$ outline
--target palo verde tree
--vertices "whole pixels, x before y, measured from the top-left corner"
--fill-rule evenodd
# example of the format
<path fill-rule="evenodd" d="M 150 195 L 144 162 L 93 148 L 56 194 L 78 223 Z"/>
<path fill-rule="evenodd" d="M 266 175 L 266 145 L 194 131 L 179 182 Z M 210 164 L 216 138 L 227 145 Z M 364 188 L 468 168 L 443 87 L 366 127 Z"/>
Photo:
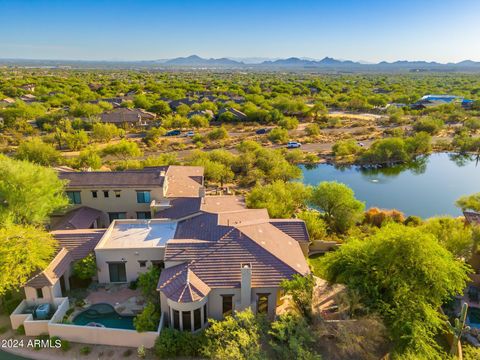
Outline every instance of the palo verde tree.
<path fill-rule="evenodd" d="M 350 239 L 337 251 L 327 254 L 322 261 L 322 274 L 325 279 L 334 283 L 341 283 L 358 292 L 369 311 L 376 312 L 382 316 L 394 342 L 396 355 L 415 354 L 412 358 L 437 359 L 442 350 L 436 341 L 436 336 L 445 330 L 445 317 L 438 310 L 441 305 L 452 297 L 462 293 L 468 280 L 469 266 L 463 262 L 455 259 L 453 255 L 441 245 L 433 235 L 417 227 L 411 227 L 392 223 L 383 227 L 374 234 L 364 239 Z"/>
<path fill-rule="evenodd" d="M 21 224 L 42 225 L 47 219 L 50 214 L 67 206 L 68 200 L 64 194 L 64 182 L 59 179 L 55 171 L 26 161 L 19 161 L 0 155 L 0 224 L 12 223 Z"/>
<path fill-rule="evenodd" d="M 42 230 L 30 225 L 17 225 L 9 224 L 0 228 L 0 297 L 10 290 L 16 289 L 25 283 L 31 273 L 38 269 L 45 268 L 48 264 L 53 256 L 55 245 L 55 241 L 51 235 Z"/>
<path fill-rule="evenodd" d="M 355 198 L 353 190 L 344 184 L 333 181 L 334 182 L 323 182 L 312 189 L 310 203 L 321 210 L 325 220 L 332 231 L 343 233 L 356 223 L 361 220 L 365 208 L 365 204 Z"/>

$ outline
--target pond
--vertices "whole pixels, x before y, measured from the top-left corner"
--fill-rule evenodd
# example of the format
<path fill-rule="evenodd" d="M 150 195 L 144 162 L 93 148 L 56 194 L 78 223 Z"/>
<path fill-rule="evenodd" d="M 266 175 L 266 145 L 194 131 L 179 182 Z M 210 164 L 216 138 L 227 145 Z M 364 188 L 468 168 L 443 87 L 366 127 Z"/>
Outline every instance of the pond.
<path fill-rule="evenodd" d="M 15 355 L 8 352 L 7 352 L 0 350 L 0 359 L 3 360 L 28 360 L 27 358 Z"/>
<path fill-rule="evenodd" d="M 367 207 L 377 207 L 387 209 L 397 209 L 408 215 L 417 215 L 425 218 L 437 215 L 448 215 L 457 216 L 461 215 L 461 211 L 455 207 L 455 202 L 460 196 L 480 192 L 480 163 L 476 156 L 460 155 L 445 153 L 438 153 L 422 157 L 407 165 L 398 165 L 382 168 L 363 168 L 356 166 L 338 167 L 328 164 L 320 164 L 313 167 L 302 165 L 303 183 L 311 185 L 315 185 L 323 181 L 336 181 L 344 183 L 353 189 L 357 198 L 365 202 Z"/>

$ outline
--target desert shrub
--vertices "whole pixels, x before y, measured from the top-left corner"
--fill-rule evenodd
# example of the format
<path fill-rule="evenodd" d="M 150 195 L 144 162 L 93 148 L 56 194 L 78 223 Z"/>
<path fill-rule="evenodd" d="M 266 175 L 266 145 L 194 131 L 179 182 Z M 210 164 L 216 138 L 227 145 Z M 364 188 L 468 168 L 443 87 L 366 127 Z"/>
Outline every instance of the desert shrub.
<path fill-rule="evenodd" d="M 360 152 L 361 148 L 354 139 L 350 139 L 348 140 L 342 140 L 338 141 L 333 145 L 332 150 L 335 156 L 339 156 L 340 157 L 345 156 L 354 155 Z"/>
<path fill-rule="evenodd" d="M 217 140 L 225 139 L 229 136 L 227 131 L 223 126 L 213 130 L 207 134 L 207 138 L 212 141 Z"/>
<path fill-rule="evenodd" d="M 148 303 L 145 307 L 142 312 L 135 317 L 133 321 L 135 328 L 137 332 L 154 331 L 157 329 L 160 317 L 160 314 L 158 310 L 156 305 L 152 303 Z"/>
<path fill-rule="evenodd" d="M 15 331 L 16 334 L 19 335 L 25 335 L 25 330 L 24 325 L 20 325 Z"/>
<path fill-rule="evenodd" d="M 91 348 L 87 346 L 85 346 L 80 349 L 80 354 L 85 356 L 91 353 Z"/>
<path fill-rule="evenodd" d="M 410 226 L 418 226 L 422 224 L 422 220 L 420 217 L 412 215 L 410 215 L 405 219 L 404 224 Z"/>
<path fill-rule="evenodd" d="M 289 138 L 289 135 L 287 130 L 282 128 L 274 128 L 267 136 L 269 141 L 276 143 L 284 143 L 288 142 Z"/>
<path fill-rule="evenodd" d="M 443 120 L 440 119 L 427 117 L 428 118 L 422 118 L 416 121 L 413 127 L 413 129 L 417 132 L 426 132 L 433 135 L 437 133 L 443 128 L 444 124 Z"/>
<path fill-rule="evenodd" d="M 70 342 L 67 340 L 61 340 L 61 345 L 60 347 L 63 352 L 66 352 L 70 350 L 71 346 Z"/>
<path fill-rule="evenodd" d="M 275 359 L 291 360 L 289 359 L 308 360 L 321 359 L 320 355 L 314 354 L 310 349 L 314 341 L 311 331 L 305 319 L 301 316 L 289 313 L 285 313 L 279 317 L 276 321 L 272 323 L 270 331 L 268 332 L 271 337 L 269 343 L 276 355 Z"/>
<path fill-rule="evenodd" d="M 8 329 L 8 327 L 6 326 L 0 326 L 0 335 L 6 333 Z"/>
<path fill-rule="evenodd" d="M 236 312 L 234 316 L 227 316 L 224 320 L 220 321 L 210 319 L 210 326 L 205 331 L 206 342 L 202 350 L 203 355 L 209 358 L 227 360 L 257 360 L 264 359 L 265 357 L 261 349 L 260 342 L 262 330 L 262 325 L 260 319 L 255 316 L 249 307 L 246 311 Z"/>
<path fill-rule="evenodd" d="M 395 209 L 391 210 L 387 210 L 375 208 L 370 208 L 365 212 L 364 223 L 372 225 L 379 227 L 386 221 L 391 221 L 399 223 L 403 223 L 405 220 L 403 213 Z"/>
<path fill-rule="evenodd" d="M 180 331 L 170 328 L 164 328 L 155 342 L 154 351 L 157 357 L 162 358 L 171 358 L 181 356 L 198 356 L 205 340 L 203 332 L 197 333 L 193 333 Z"/>
<path fill-rule="evenodd" d="M 305 128 L 305 130 L 306 134 L 309 136 L 316 136 L 320 135 L 321 131 L 321 130 L 318 124 L 314 123 L 310 124 Z"/>

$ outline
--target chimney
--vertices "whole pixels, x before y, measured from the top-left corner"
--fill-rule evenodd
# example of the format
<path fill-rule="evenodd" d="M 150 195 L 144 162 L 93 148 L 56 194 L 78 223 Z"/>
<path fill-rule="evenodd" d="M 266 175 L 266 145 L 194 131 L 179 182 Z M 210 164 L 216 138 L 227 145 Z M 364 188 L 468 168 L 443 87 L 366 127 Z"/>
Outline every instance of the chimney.
<path fill-rule="evenodd" d="M 240 310 L 244 310 L 251 305 L 251 283 L 252 271 L 252 267 L 250 263 L 241 263 L 241 295 Z"/>
<path fill-rule="evenodd" d="M 205 200 L 206 192 L 204 187 L 202 185 L 199 189 L 199 196 L 201 199 L 201 203 L 204 204 L 205 204 Z"/>

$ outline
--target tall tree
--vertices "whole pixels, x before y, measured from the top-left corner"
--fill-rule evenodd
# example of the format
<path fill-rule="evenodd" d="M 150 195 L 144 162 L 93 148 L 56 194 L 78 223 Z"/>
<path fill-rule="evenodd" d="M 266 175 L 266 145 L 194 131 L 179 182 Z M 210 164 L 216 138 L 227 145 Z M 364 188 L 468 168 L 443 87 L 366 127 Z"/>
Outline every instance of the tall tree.
<path fill-rule="evenodd" d="M 462 209 L 462 211 L 469 210 L 480 212 L 480 193 L 476 193 L 468 196 L 463 196 L 459 198 L 456 202 L 456 206 Z"/>
<path fill-rule="evenodd" d="M 383 227 L 373 235 L 362 240 L 350 239 L 337 251 L 327 254 L 322 261 L 324 279 L 332 282 L 345 284 L 353 290 L 358 291 L 366 306 L 372 311 L 380 313 L 386 322 L 396 346 L 397 353 L 417 354 L 414 358 L 437 359 L 440 349 L 434 337 L 445 329 L 445 318 L 438 310 L 443 303 L 453 297 L 462 293 L 468 281 L 469 266 L 458 260 L 437 241 L 434 236 L 420 229 L 397 224 L 390 224 Z"/>
<path fill-rule="evenodd" d="M 3 155 L 0 155 L 0 224 L 10 223 L 39 225 L 45 222 L 50 214 L 67 206 L 68 200 L 64 194 L 64 182 L 60 180 L 54 170 L 30 163 L 26 161 L 20 161 L 11 159 Z"/>
<path fill-rule="evenodd" d="M 33 271 L 46 267 L 51 259 L 54 252 L 55 245 L 55 241 L 50 234 L 33 226 L 29 226 L 11 225 L 0 228 L 0 297 L 10 290 L 15 289 L 24 284 Z"/>
<path fill-rule="evenodd" d="M 331 230 L 342 233 L 346 231 L 357 222 L 361 220 L 365 208 L 365 204 L 355 198 L 353 190 L 344 184 L 336 182 L 323 182 L 313 188 L 312 195 L 310 200 L 311 204 L 317 207 L 323 212 L 324 218 L 327 222 Z"/>

